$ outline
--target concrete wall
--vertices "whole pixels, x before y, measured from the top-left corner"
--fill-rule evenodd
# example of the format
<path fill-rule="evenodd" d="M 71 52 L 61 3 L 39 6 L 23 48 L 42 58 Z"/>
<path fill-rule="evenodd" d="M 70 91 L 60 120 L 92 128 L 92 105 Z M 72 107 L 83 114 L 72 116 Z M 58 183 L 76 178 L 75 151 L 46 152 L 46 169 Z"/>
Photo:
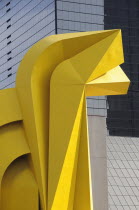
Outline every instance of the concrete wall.
<path fill-rule="evenodd" d="M 106 124 L 105 117 L 95 116 L 88 116 L 88 122 L 89 136 L 90 144 L 91 164 L 92 182 L 93 198 L 94 210 L 108 210 L 108 193 L 107 174 L 107 162 L 106 143 Z"/>

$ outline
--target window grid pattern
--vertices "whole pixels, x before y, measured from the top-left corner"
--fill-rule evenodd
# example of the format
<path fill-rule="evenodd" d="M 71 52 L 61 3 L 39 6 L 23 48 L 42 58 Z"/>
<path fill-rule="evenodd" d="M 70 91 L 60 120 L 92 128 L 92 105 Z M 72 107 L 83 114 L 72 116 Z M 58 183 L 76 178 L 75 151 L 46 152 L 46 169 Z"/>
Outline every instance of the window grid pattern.
<path fill-rule="evenodd" d="M 22 0 L 16 0 L 6 1 L 4 0 L 0 5 L 0 12 L 1 10 L 0 17 L 1 21 L 0 26 L 0 56 L 0 89 L 14 87 L 15 83 L 16 72 L 19 64 L 25 54 L 32 45 L 44 37 L 50 35 L 55 34 L 55 0 L 46 0 L 48 1 L 42 0 L 41 1 L 35 0 L 24 1 Z"/>
<path fill-rule="evenodd" d="M 122 96 L 109 96 L 108 98 L 109 110 L 108 108 L 107 124 L 110 135 L 128 136 L 139 137 L 139 84 L 139 63 L 138 61 L 139 53 L 139 1 L 137 0 L 132 1 L 128 0 L 124 0 L 120 1 L 121 0 L 113 1 L 105 0 L 105 5 L 104 9 L 105 13 L 104 20 L 105 29 L 121 28 L 123 36 L 123 42 L 125 58 L 125 63 L 121 65 L 123 69 L 132 82 L 130 86 L 128 95 Z"/>

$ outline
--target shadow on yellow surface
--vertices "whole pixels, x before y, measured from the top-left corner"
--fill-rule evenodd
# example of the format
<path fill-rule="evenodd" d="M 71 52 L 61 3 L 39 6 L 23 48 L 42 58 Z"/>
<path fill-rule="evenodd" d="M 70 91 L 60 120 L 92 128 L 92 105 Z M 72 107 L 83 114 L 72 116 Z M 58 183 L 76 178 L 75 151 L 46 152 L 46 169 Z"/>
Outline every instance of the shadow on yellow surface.
<path fill-rule="evenodd" d="M 1 187 L 0 196 L 0 208 L 3 210 L 20 210 L 24 209 L 29 210 L 34 210 L 39 208 L 38 199 L 40 195 L 41 205 L 41 209 L 48 210 L 89 210 L 93 209 L 93 198 L 91 194 L 90 155 L 89 153 L 88 132 L 86 116 L 86 96 L 113 95 L 122 94 L 126 94 L 130 82 L 122 70 L 119 65 L 124 62 L 121 35 L 121 30 L 108 30 L 110 31 L 87 32 L 68 34 L 54 35 L 43 39 L 34 45 L 27 53 L 24 57 L 20 65 L 17 73 L 16 84 L 15 88 L 0 91 L 0 152 L 1 156 L 0 179 Z M 7 197 L 9 203 L 5 203 Z"/>

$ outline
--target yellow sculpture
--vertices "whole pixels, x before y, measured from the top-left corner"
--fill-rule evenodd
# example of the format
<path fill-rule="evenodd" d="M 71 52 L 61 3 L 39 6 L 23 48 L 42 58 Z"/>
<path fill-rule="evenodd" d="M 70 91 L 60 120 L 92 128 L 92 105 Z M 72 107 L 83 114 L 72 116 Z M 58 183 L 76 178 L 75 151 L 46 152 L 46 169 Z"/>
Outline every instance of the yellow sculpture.
<path fill-rule="evenodd" d="M 110 31 L 87 32 L 70 34 L 56 35 L 44 38 L 32 47 L 25 56 L 20 65 L 18 70 L 15 88 L 3 90 L 0 91 L 0 185 L 0 210 L 36 210 L 40 209 L 47 210 L 93 210 L 93 204 L 91 190 L 90 160 L 86 114 L 86 96 L 114 95 L 126 93 L 130 82 L 119 66 L 124 61 L 120 30 L 108 30 Z"/>

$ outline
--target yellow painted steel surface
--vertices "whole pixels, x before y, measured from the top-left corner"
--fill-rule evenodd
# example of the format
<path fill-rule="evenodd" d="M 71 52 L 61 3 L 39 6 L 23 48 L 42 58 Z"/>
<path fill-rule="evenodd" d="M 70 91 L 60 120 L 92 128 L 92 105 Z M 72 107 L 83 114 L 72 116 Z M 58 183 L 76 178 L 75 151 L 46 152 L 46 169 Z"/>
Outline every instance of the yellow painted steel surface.
<path fill-rule="evenodd" d="M 20 65 L 17 73 L 16 84 L 15 88 L 0 91 L 0 176 L 0 209 L 5 210 L 14 210 L 25 209 L 36 210 L 40 208 L 44 210 L 93 210 L 93 197 L 91 188 L 90 161 L 87 123 L 86 116 L 86 96 L 113 95 L 122 94 L 126 94 L 130 82 L 122 70 L 119 65 L 124 62 L 121 35 L 121 30 L 108 30 L 110 31 L 86 32 L 69 34 L 55 35 L 42 39 L 31 48 L 24 57 Z M 40 196 L 40 207 L 38 205 Z M 7 197 L 8 203 L 5 202 Z"/>
<path fill-rule="evenodd" d="M 0 111 L 1 109 L 0 114 L 1 112 L 0 117 L 0 126 L 4 125 L 11 122 L 22 120 L 22 116 L 20 108 L 17 97 L 16 92 L 16 90 L 12 88 L 10 89 L 6 89 L 2 91 L 0 91 Z"/>

